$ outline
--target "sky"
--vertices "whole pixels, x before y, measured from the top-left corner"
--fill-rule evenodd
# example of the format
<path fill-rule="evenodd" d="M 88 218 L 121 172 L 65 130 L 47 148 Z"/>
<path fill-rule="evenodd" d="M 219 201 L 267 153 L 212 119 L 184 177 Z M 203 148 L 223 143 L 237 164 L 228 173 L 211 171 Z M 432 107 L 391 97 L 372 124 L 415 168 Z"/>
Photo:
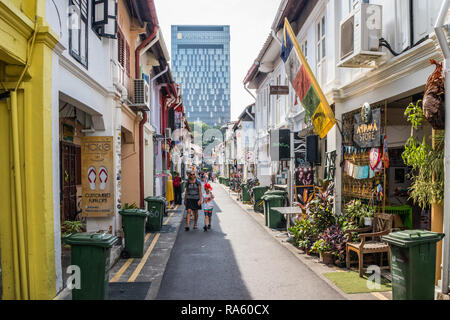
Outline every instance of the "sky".
<path fill-rule="evenodd" d="M 230 55 L 231 61 L 231 120 L 236 120 L 246 106 L 255 101 L 243 87 L 243 80 L 258 55 L 270 33 L 270 29 L 281 1 L 277 0 L 155 0 L 156 9 L 162 33 L 170 54 L 171 52 L 171 25 L 230 25 L 231 35 L 231 51 Z"/>

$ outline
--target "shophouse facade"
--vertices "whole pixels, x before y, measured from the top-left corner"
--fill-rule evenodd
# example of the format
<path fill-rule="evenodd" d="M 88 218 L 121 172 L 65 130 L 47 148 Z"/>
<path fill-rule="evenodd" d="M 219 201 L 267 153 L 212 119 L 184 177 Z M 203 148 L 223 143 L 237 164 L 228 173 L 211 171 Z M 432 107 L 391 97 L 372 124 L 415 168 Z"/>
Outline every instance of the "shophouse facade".
<path fill-rule="evenodd" d="M 315 180 L 327 178 L 335 181 L 336 191 L 335 212 L 342 213 L 344 203 L 351 198 L 363 197 L 362 191 L 381 186 L 386 198 L 378 204 L 389 208 L 408 204 L 412 209 L 412 227 L 442 232 L 442 208 L 435 206 L 429 210 L 422 210 L 408 200 L 406 194 L 399 192 L 408 188 L 411 182 L 402 174 L 408 171 L 401 159 L 402 149 L 410 135 L 410 128 L 403 114 L 409 103 L 414 103 L 423 97 L 425 83 L 435 68 L 430 63 L 430 58 L 442 63 L 443 56 L 434 33 L 434 26 L 441 5 L 440 1 L 353 1 L 282 1 L 271 30 L 271 34 L 254 64 L 250 69 L 244 81 L 248 88 L 256 90 L 256 118 L 255 123 L 258 136 L 258 177 L 263 184 L 274 183 L 261 171 L 265 161 L 271 162 L 273 175 L 275 162 L 270 159 L 267 147 L 267 130 L 283 126 L 283 122 L 271 117 L 271 107 L 275 112 L 278 99 L 268 93 L 270 85 L 276 83 L 278 77 L 284 78 L 284 67 L 279 59 L 284 21 L 287 17 L 295 33 L 299 44 L 335 115 L 338 124 L 328 133 L 327 137 L 316 144 L 320 156 L 317 164 L 309 164 L 314 168 Z M 365 103 L 369 104 L 372 110 L 381 110 L 382 134 L 387 136 L 386 145 L 391 157 L 391 166 L 370 186 L 363 187 L 364 182 L 349 176 L 344 165 L 353 149 L 353 119 Z M 295 98 L 291 94 L 288 104 L 289 113 L 287 121 L 292 119 L 299 145 L 301 139 L 314 134 L 304 119 L 303 106 L 295 106 Z M 373 31 L 373 43 L 357 43 L 361 38 L 355 37 L 349 45 L 345 38 L 351 39 L 355 26 L 350 23 L 364 18 L 362 25 Z M 425 136 L 431 144 L 431 128 L 426 124 L 417 138 Z M 360 185 L 361 192 L 353 193 L 348 189 L 348 185 Z M 300 166 L 301 157 L 296 155 L 296 167 Z M 439 257 L 437 264 L 437 276 L 441 273 Z M 438 248 L 438 257 L 442 254 Z"/>

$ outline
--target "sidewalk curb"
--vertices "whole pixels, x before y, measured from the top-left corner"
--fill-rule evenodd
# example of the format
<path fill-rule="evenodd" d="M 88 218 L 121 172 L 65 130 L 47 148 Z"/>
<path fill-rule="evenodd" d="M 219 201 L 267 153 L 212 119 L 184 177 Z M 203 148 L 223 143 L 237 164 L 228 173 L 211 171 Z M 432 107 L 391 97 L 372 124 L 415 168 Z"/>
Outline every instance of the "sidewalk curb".
<path fill-rule="evenodd" d="M 227 192 L 231 199 L 238 205 L 250 216 L 275 240 L 288 250 L 299 260 L 311 271 L 324 281 L 331 287 L 341 295 L 344 299 L 349 300 L 359 300 L 360 295 L 363 295 L 370 300 L 384 300 L 377 294 L 370 293 L 360 294 L 354 294 L 350 295 L 345 293 L 341 290 L 332 282 L 327 278 L 319 271 L 316 269 L 323 268 L 327 267 L 323 265 L 317 265 L 316 259 L 312 260 L 308 260 L 301 256 L 302 255 L 302 251 L 294 246 L 290 243 L 276 236 L 274 232 L 258 220 L 257 215 L 261 215 L 260 213 L 256 212 L 250 207 L 242 203 L 236 199 L 233 192 L 230 193 L 228 188 L 218 183 L 215 184 L 222 186 L 223 190 Z M 281 231 L 277 230 L 276 233 L 281 233 Z M 390 299 L 384 298 L 388 301 Z M 335 269 L 334 271 L 340 271 Z M 372 297 L 368 296 L 371 295 Z"/>

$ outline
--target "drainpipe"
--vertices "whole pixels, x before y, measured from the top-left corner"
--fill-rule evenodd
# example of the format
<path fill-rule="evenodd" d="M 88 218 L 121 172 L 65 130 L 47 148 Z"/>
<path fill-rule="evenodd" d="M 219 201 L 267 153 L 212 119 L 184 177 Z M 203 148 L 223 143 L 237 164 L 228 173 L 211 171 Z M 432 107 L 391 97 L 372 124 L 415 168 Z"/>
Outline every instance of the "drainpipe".
<path fill-rule="evenodd" d="M 150 80 L 150 102 L 153 103 L 153 94 L 154 84 L 157 79 L 163 75 L 168 72 L 169 69 L 167 65 L 165 69 Z M 155 189 L 156 181 L 156 176 L 154 173 L 153 178 L 153 195 L 156 195 L 156 187 Z M 154 153 L 154 158 L 153 162 L 154 164 L 154 168 L 156 168 L 156 157 Z M 157 148 L 159 144 L 155 141 L 157 144 L 156 143 L 156 148 Z M 155 133 L 157 133 L 156 131 L 156 127 L 155 129 Z M 155 146 L 154 144 L 154 148 L 155 150 Z"/>
<path fill-rule="evenodd" d="M 257 99 L 253 94 L 247 87 L 248 86 L 244 84 L 244 88 L 255 100 L 256 102 Z"/>
<path fill-rule="evenodd" d="M 144 147 L 144 130 L 143 128 L 148 119 L 147 112 L 143 112 L 143 118 L 139 124 L 139 165 L 140 175 L 139 179 L 140 187 L 140 207 L 144 209 L 144 196 L 145 198 L 144 189 L 144 155 L 143 151 Z M 135 52 L 135 76 L 137 79 L 141 79 L 140 70 L 140 60 L 141 52 L 148 44 L 154 40 L 157 34 L 159 25 L 154 23 L 153 31 L 138 47 Z M 148 4 L 149 8 L 154 8 L 153 0 L 148 0 Z M 152 11 L 152 16 L 156 22 L 156 13 Z"/>
<path fill-rule="evenodd" d="M 273 28 L 271 31 L 272 38 L 273 37 L 280 46 L 281 47 L 282 47 L 282 43 L 277 36 L 275 31 Z"/>
<path fill-rule="evenodd" d="M 444 230 L 445 236 L 443 240 L 442 273 L 442 293 L 447 294 L 449 293 L 449 269 L 450 233 L 450 182 L 450 143 L 445 143 L 444 168 L 445 172 L 444 193 Z M 435 26 L 435 32 L 445 60 L 444 64 L 445 84 L 445 110 L 445 141 L 450 141 L 450 49 L 448 45 L 447 37 L 443 29 L 448 10 L 450 6 L 450 0 L 444 0 L 437 20 Z"/>

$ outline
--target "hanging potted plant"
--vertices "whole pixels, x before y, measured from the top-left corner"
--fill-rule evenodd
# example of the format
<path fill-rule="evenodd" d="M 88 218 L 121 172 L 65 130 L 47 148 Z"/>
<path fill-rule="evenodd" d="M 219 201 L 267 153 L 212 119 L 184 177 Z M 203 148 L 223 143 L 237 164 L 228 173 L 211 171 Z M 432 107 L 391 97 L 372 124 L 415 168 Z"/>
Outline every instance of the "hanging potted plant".
<path fill-rule="evenodd" d="M 367 226 L 372 226 L 373 222 L 373 216 L 374 214 L 372 210 L 370 209 L 368 209 L 364 216 L 364 225 Z"/>

